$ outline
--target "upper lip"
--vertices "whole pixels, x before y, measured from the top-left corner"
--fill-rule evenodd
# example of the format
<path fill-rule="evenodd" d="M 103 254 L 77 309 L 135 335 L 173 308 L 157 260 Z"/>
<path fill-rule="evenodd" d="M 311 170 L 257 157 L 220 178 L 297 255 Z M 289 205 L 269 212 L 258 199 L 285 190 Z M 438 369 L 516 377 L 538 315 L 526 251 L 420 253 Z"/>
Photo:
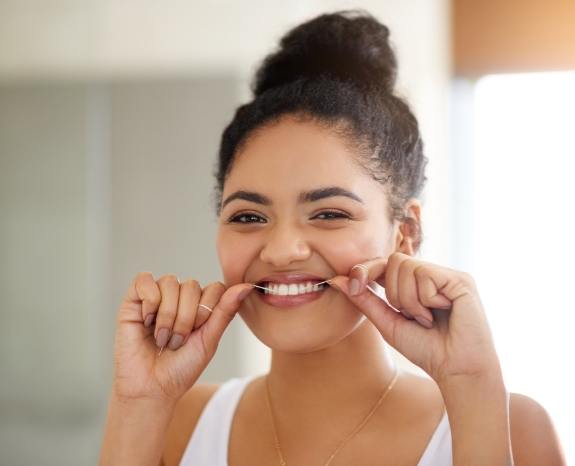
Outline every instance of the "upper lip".
<path fill-rule="evenodd" d="M 266 276 L 259 279 L 259 282 L 291 283 L 298 283 L 308 281 L 323 281 L 324 278 L 314 274 L 303 272 L 291 272 L 287 273 L 274 273 Z"/>

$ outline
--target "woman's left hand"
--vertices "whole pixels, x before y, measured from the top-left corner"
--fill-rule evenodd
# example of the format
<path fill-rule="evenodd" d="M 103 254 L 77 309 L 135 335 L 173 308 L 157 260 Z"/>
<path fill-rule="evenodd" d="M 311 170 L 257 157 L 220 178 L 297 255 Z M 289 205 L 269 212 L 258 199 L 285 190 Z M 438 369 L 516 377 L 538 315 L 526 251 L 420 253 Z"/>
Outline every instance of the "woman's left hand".
<path fill-rule="evenodd" d="M 386 341 L 440 384 L 458 376 L 484 376 L 500 368 L 491 333 L 474 280 L 469 274 L 415 259 L 411 256 L 397 252 L 385 259 L 380 257 L 365 262 L 352 268 L 348 277 L 340 275 L 329 280 L 330 284 L 341 291 L 375 326 Z M 388 303 L 401 312 L 393 309 L 366 288 L 367 283 L 373 280 L 384 286 Z M 359 293 L 353 297 L 349 291 L 352 278 L 359 280 Z M 426 327 L 422 318 L 432 319 L 433 323 Z"/>

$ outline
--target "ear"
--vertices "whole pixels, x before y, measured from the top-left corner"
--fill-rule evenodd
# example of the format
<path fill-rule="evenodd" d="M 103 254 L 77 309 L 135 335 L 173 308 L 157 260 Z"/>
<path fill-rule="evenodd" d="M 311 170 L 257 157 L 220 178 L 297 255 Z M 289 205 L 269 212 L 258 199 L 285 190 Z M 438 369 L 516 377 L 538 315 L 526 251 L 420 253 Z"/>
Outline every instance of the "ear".
<path fill-rule="evenodd" d="M 421 217 L 421 205 L 418 199 L 412 198 L 405 204 L 405 220 L 399 222 L 396 235 L 395 251 L 404 253 L 404 254 L 412 256 L 417 253 L 421 240 Z"/>

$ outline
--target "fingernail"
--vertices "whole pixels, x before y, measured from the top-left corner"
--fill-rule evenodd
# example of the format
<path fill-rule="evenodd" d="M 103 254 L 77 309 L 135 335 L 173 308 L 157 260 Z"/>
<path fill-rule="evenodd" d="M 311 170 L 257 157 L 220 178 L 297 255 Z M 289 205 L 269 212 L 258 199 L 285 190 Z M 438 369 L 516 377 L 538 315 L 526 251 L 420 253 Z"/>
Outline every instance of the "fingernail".
<path fill-rule="evenodd" d="M 415 319 L 422 325 L 427 328 L 432 328 L 433 325 L 432 322 L 421 316 L 415 316 Z"/>
<path fill-rule="evenodd" d="M 350 282 L 350 294 L 353 296 L 357 295 L 359 292 L 359 282 L 357 279 L 353 278 Z"/>
<path fill-rule="evenodd" d="M 174 350 L 178 349 L 181 345 L 183 341 L 183 336 L 179 334 L 174 334 L 170 340 L 168 347 L 169 349 Z"/>
<path fill-rule="evenodd" d="M 155 313 L 151 313 L 153 314 L 148 314 L 145 319 L 144 324 L 145 327 L 148 328 L 152 325 L 153 320 L 155 316 Z"/>
<path fill-rule="evenodd" d="M 248 288 L 239 293 L 238 298 L 239 300 L 243 300 L 253 289 L 254 288 Z"/>
<path fill-rule="evenodd" d="M 161 328 L 158 332 L 156 340 L 156 343 L 159 348 L 161 348 L 165 346 L 168 340 L 170 331 L 168 328 Z"/>

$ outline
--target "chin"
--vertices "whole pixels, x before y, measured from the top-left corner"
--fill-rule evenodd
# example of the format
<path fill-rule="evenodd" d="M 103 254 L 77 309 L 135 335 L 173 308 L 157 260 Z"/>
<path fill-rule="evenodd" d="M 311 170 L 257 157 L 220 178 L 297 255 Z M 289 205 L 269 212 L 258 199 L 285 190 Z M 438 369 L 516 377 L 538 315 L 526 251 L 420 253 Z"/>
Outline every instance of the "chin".
<path fill-rule="evenodd" d="M 358 311 L 347 307 L 338 311 L 334 308 L 329 309 L 329 319 L 326 311 L 320 315 L 310 313 L 302 316 L 261 309 L 240 309 L 239 313 L 242 319 L 257 339 L 270 349 L 276 351 L 299 354 L 305 354 L 321 350 L 337 344 L 359 328 L 366 317 Z"/>

